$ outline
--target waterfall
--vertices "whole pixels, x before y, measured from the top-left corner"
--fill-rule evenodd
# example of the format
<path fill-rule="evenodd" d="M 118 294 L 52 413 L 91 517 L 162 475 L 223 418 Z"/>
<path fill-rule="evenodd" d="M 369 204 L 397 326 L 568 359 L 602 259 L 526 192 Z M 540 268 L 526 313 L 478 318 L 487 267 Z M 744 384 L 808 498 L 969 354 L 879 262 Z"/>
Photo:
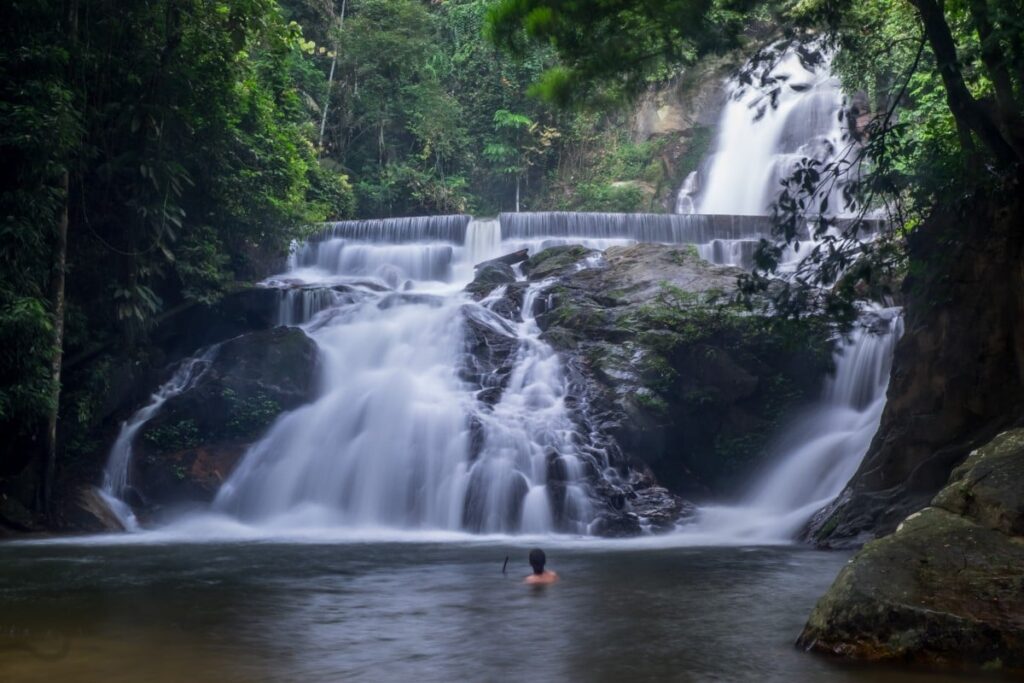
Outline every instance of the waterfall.
<path fill-rule="evenodd" d="M 506 320 L 490 309 L 495 297 L 471 303 L 459 292 L 472 274 L 472 265 L 510 250 L 502 240 L 502 221 L 447 218 L 377 222 L 382 234 L 368 234 L 367 222 L 337 223 L 313 241 L 300 246 L 289 271 L 275 279 L 288 285 L 281 293 L 280 323 L 303 326 L 320 347 L 320 396 L 313 402 L 281 417 L 249 451 L 218 493 L 213 508 L 257 525 L 285 518 L 308 524 L 465 530 L 477 532 L 585 532 L 592 515 L 583 469 L 575 449 L 575 426 L 565 405 L 567 388 L 560 358 L 543 340 L 532 314 L 532 300 L 544 285 L 532 283 L 524 294 L 522 321 Z M 483 374 L 469 350 L 480 334 L 488 347 L 503 346 L 508 352 L 508 368 Z M 490 387 L 500 387 L 500 396 L 492 403 L 479 397 Z M 452 225 L 462 232 L 462 244 L 446 243 L 457 234 Z"/>
<path fill-rule="evenodd" d="M 467 227 L 465 243 L 466 259 L 469 263 L 474 265 L 486 260 L 499 256 L 502 248 L 502 234 L 501 223 L 499 219 L 472 219 Z"/>
<path fill-rule="evenodd" d="M 904 329 L 899 308 L 870 310 L 869 317 L 878 319 L 887 330 L 879 332 L 876 324 L 859 326 L 836 353 L 836 373 L 826 380 L 820 401 L 785 430 L 776 441 L 771 468 L 757 480 L 740 504 L 733 506 L 710 506 L 701 508 L 699 520 L 690 531 L 716 537 L 748 542 L 787 542 L 797 535 L 815 512 L 829 503 L 839 494 L 858 468 L 878 428 L 884 407 L 894 348 Z"/>
<path fill-rule="evenodd" d="M 124 500 L 130 486 L 131 473 L 130 469 L 135 438 L 144 425 L 154 416 L 166 401 L 191 387 L 208 369 L 219 347 L 215 345 L 203 350 L 198 354 L 181 362 L 167 381 L 152 395 L 148 404 L 134 413 L 122 426 L 109 454 L 103 477 L 100 494 L 125 528 L 134 530 L 138 526 L 133 513 Z"/>
<path fill-rule="evenodd" d="M 804 71 L 790 54 L 779 68 L 789 74 L 777 107 L 755 119 L 753 111 L 763 104 L 751 93 L 738 93 L 725 108 L 716 152 L 679 190 L 676 214 L 507 213 L 491 219 L 445 216 L 346 221 L 329 224 L 307 241 L 292 245 L 286 271 L 266 282 L 280 290 L 279 324 L 303 327 L 320 348 L 319 395 L 312 403 L 280 416 L 248 451 L 216 495 L 213 510 L 256 525 L 422 528 L 494 533 L 586 532 L 594 518 L 592 483 L 609 466 L 579 432 L 568 407 L 568 384 L 561 358 L 542 338 L 533 314 L 535 297 L 550 283 L 527 283 L 518 269 L 516 313 L 510 313 L 505 287 L 476 302 L 462 292 L 479 263 L 522 248 L 532 252 L 568 242 L 598 249 L 641 242 L 692 244 L 703 258 L 715 263 L 750 267 L 757 242 L 771 235 L 771 218 L 764 214 L 775 189 L 797 159 L 810 155 L 823 159 L 834 153 L 840 137 L 841 94 L 834 79 Z M 757 542 L 789 539 L 816 509 L 835 497 L 860 463 L 880 419 L 892 350 L 901 326 L 897 310 L 878 312 L 894 330 L 884 336 L 862 328 L 837 353 L 837 370 L 813 412 L 790 427 L 777 443 L 773 465 L 740 506 L 706 507 L 684 533 Z M 133 438 L 168 398 L 187 388 L 210 362 L 205 354 L 185 364 L 123 428 L 111 453 L 103 490 L 110 500 L 119 502 L 127 490 Z"/>
<path fill-rule="evenodd" d="M 775 442 L 770 469 L 759 478 L 740 504 L 733 506 L 708 506 L 700 509 L 699 521 L 687 529 L 690 534 L 705 534 L 710 541 L 785 542 L 795 537 L 815 512 L 833 500 L 857 470 L 880 423 L 895 344 L 903 330 L 899 309 L 872 309 L 865 316 L 885 320 L 890 331 L 880 334 L 864 322 L 835 352 L 836 374 L 826 380 L 821 399 L 806 415 L 792 423 Z M 794 50 L 789 50 L 769 74 L 782 79 L 781 91 L 773 104 L 756 87 L 744 87 L 736 77 L 725 85 L 730 97 L 721 115 L 715 151 L 686 179 L 677 196 L 676 212 L 685 216 L 730 214 L 751 217 L 766 217 L 784 179 L 788 178 L 798 162 L 809 157 L 825 163 L 835 158 L 844 145 L 843 116 L 844 99 L 838 80 L 831 75 L 827 64 L 814 73 L 804 68 Z M 772 239 L 771 224 L 761 223 L 762 234 L 718 235 L 697 244 L 700 255 L 711 262 L 751 268 L 760 238 Z M 814 244 L 805 232 L 796 244 L 785 249 L 780 260 L 780 271 L 793 269 Z M 851 219 L 840 215 L 842 187 L 838 183 L 829 193 L 829 213 L 835 220 L 834 232 L 846 229 Z M 858 228 L 869 235 L 878 232 L 881 223 L 871 221 Z M 813 211 L 818 205 L 819 195 L 806 200 Z"/>
<path fill-rule="evenodd" d="M 467 227 L 472 218 L 465 215 L 443 215 L 436 216 L 377 219 L 335 222 L 330 224 L 317 236 L 319 240 L 336 238 L 378 243 L 390 243 L 440 241 L 461 245 L 465 240 Z"/>
<path fill-rule="evenodd" d="M 805 69 L 796 52 L 790 48 L 768 74 L 780 80 L 778 95 L 774 102 L 756 87 L 742 84 L 737 76 L 725 83 L 728 100 L 720 116 L 714 151 L 686 178 L 677 195 L 676 214 L 735 215 L 766 217 L 785 179 L 789 178 L 798 163 L 810 157 L 824 163 L 834 160 L 851 144 L 844 129 L 844 97 L 837 79 L 830 74 L 827 63 L 815 71 Z M 719 234 L 698 242 L 700 255 L 713 263 L 753 268 L 753 255 L 761 238 L 772 239 L 771 225 L 764 221 L 758 234 L 731 235 Z M 828 201 L 827 215 L 838 220 L 833 234 L 848 226 L 848 218 L 843 218 L 842 185 L 840 181 L 827 189 Z M 796 236 L 803 244 L 788 248 L 781 256 L 782 271 L 792 270 L 814 245 L 806 234 Z M 878 222 L 870 221 L 859 225 L 863 235 L 878 232 Z M 808 213 L 815 213 L 824 194 L 807 199 Z"/>
<path fill-rule="evenodd" d="M 779 189 L 781 180 L 788 177 L 798 161 L 808 157 L 824 161 L 832 158 L 843 146 L 842 114 L 844 99 L 838 80 L 831 75 L 827 66 L 811 72 L 804 68 L 794 50 L 786 53 L 770 75 L 786 79 L 773 106 L 767 96 L 755 87 L 741 85 L 736 77 L 725 85 L 729 98 L 720 119 L 715 150 L 695 177 L 687 179 L 677 201 L 677 213 L 693 206 L 696 213 L 717 214 L 766 215 Z M 838 188 L 834 188 L 829 204 L 833 212 L 841 207 Z"/>

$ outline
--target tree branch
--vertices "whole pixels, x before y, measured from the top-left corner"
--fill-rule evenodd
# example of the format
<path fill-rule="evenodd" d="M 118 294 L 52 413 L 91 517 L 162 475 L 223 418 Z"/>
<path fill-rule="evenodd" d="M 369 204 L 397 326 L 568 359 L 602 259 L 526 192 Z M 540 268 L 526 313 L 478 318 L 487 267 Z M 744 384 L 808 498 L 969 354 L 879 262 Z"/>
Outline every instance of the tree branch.
<path fill-rule="evenodd" d="M 1000 166 L 1006 167 L 1019 163 L 1022 159 L 1003 135 L 996 123 L 970 92 L 965 83 L 957 55 L 955 42 L 941 6 L 934 0 L 909 0 L 919 11 L 926 36 L 935 56 L 946 91 L 948 105 L 955 119 L 975 133 L 984 145 L 992 152 Z"/>

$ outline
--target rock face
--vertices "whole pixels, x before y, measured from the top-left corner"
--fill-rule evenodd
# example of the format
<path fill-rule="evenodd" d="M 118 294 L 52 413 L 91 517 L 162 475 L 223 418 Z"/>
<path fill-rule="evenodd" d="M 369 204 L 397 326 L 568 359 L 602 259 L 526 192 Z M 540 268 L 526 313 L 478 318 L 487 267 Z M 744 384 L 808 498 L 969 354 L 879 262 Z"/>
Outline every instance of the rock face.
<path fill-rule="evenodd" d="M 614 475 L 593 473 L 592 482 L 601 511 L 594 532 L 609 536 L 634 535 L 645 525 L 653 529 L 670 529 L 693 508 L 678 497 L 728 493 L 757 463 L 766 439 L 787 411 L 816 390 L 831 360 L 828 330 L 818 321 L 788 322 L 751 314 L 730 303 L 740 270 L 712 265 L 702 260 L 691 246 L 640 245 L 610 248 L 603 254 L 578 246 L 557 246 L 536 254 L 521 265 L 533 288 L 543 287 L 531 300 L 544 339 L 561 352 L 570 384 L 570 411 L 579 428 L 582 452 L 600 453 L 617 470 Z M 477 290 L 479 298 L 491 294 L 490 309 L 523 307 L 522 283 L 515 283 L 495 302 L 496 284 Z M 485 360 L 493 356 L 487 349 L 500 348 L 499 358 L 508 358 L 504 345 L 490 341 L 474 353 Z M 472 333 L 470 339 L 494 337 L 494 332 Z"/>
<path fill-rule="evenodd" d="M 992 442 L 975 451 L 952 474 L 949 482 L 923 511 L 912 514 L 890 535 L 867 544 L 847 565 L 814 610 L 798 642 L 801 646 L 826 653 L 873 661 L 895 661 L 946 666 L 1024 671 L 1024 486 L 1024 428 L 999 434 Z"/>
<path fill-rule="evenodd" d="M 132 476 L 134 498 L 127 501 L 137 508 L 152 510 L 168 504 L 209 501 L 250 444 L 259 438 L 276 416 L 314 399 L 317 346 L 300 328 L 279 328 L 243 335 L 222 343 L 205 373 L 187 390 L 169 399 L 137 435 Z"/>
<path fill-rule="evenodd" d="M 860 468 L 841 497 L 815 517 L 810 536 L 817 544 L 830 547 L 857 546 L 873 537 L 890 533 L 906 515 L 923 507 L 946 482 L 952 469 L 973 449 L 987 442 L 1024 414 L 1024 267 L 1024 240 L 1020 229 L 1024 211 L 1019 199 L 1017 206 L 996 212 L 992 206 L 1005 204 L 1005 196 L 998 201 L 980 196 L 956 213 L 939 211 L 908 239 L 908 251 L 914 267 L 903 284 L 906 332 L 896 347 L 888 398 L 879 429 Z"/>
<path fill-rule="evenodd" d="M 539 273 L 557 279 L 538 300 L 538 321 L 548 342 L 567 355 L 570 373 L 593 428 L 609 436 L 621 450 L 624 461 L 642 469 L 649 466 L 659 482 L 687 496 L 727 493 L 750 473 L 777 423 L 800 401 L 816 392 L 831 361 L 828 329 L 817 321 L 792 322 L 751 314 L 731 302 L 740 270 L 705 263 L 691 246 L 639 245 L 607 249 L 602 258 L 579 247 L 541 252 L 528 262 L 531 280 Z M 588 258 L 592 267 L 580 269 L 577 263 Z"/>

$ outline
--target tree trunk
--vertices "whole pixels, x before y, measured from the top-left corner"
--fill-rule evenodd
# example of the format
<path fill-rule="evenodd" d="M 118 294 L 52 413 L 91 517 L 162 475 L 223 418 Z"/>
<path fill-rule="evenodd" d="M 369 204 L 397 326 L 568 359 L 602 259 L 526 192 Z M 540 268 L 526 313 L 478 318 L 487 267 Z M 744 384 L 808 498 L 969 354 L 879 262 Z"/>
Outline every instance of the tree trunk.
<path fill-rule="evenodd" d="M 964 81 L 953 37 L 942 8 L 935 0 L 910 0 L 920 13 L 926 38 L 934 54 L 945 87 L 948 105 L 955 119 L 973 131 L 990 150 L 1001 165 L 1007 166 L 1019 161 L 1016 153 L 995 122 L 970 92 Z"/>
<path fill-rule="evenodd" d="M 340 47 L 339 43 L 335 40 L 334 49 L 334 54 L 331 65 L 323 109 L 318 140 L 318 154 L 322 152 L 324 134 L 327 121 L 331 92 L 333 87 L 334 76 Z M 346 9 L 346 0 L 342 0 L 339 25 L 339 33 L 343 28 Z"/>
<path fill-rule="evenodd" d="M 54 241 L 52 270 L 50 279 L 49 292 L 53 318 L 52 353 L 50 365 L 51 373 L 51 397 L 52 405 L 48 418 L 44 443 L 45 447 L 40 474 L 38 489 L 38 506 L 41 512 L 48 515 L 52 512 L 52 493 L 57 451 L 57 430 L 61 389 L 61 370 L 63 358 L 63 350 L 65 311 L 65 276 L 67 252 L 67 237 L 69 218 L 69 174 L 66 170 L 62 176 L 61 185 L 64 196 L 64 202 Z"/>
<path fill-rule="evenodd" d="M 1007 139 L 1020 159 L 1024 159 L 1024 133 L 1019 105 L 1015 95 L 1007 56 L 1000 45 L 989 12 L 987 0 L 971 0 L 968 4 L 970 12 L 981 45 L 981 57 L 993 85 L 999 118 Z"/>
<path fill-rule="evenodd" d="M 520 212 L 520 177 L 518 174 L 516 177 L 515 202 L 515 212 L 518 213 Z"/>
<path fill-rule="evenodd" d="M 44 447 L 40 458 L 36 491 L 36 509 L 48 517 L 53 513 L 53 487 L 56 469 L 58 442 L 58 424 L 60 409 L 61 385 L 65 320 L 65 281 L 70 204 L 70 172 L 66 165 L 60 180 L 63 202 L 53 241 L 51 270 L 48 291 L 49 299 L 52 310 L 52 326 L 50 366 L 51 380 L 50 398 L 51 402 L 44 437 Z M 65 6 L 66 33 L 72 54 L 67 73 L 68 82 L 73 85 L 75 81 L 73 69 L 78 29 L 78 0 L 71 0 Z"/>

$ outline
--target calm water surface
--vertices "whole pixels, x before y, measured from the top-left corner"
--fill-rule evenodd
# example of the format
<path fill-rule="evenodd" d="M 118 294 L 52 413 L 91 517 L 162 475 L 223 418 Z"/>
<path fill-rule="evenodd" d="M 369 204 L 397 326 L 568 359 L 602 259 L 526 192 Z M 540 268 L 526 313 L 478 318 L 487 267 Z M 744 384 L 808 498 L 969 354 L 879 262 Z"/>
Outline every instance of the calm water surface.
<path fill-rule="evenodd" d="M 491 543 L 305 543 L 237 542 L 194 544 L 0 544 L 0 681 L 196 682 L 275 681 L 671 681 L 964 681 L 906 671 L 838 667 L 832 661 L 794 650 L 792 644 L 816 599 L 823 593 L 849 555 L 792 548 L 631 548 L 627 546 L 547 543 L 549 566 L 563 576 L 561 583 L 543 589 L 524 586 L 526 546 Z M 510 556 L 508 577 L 500 572 L 506 554 Z"/>

